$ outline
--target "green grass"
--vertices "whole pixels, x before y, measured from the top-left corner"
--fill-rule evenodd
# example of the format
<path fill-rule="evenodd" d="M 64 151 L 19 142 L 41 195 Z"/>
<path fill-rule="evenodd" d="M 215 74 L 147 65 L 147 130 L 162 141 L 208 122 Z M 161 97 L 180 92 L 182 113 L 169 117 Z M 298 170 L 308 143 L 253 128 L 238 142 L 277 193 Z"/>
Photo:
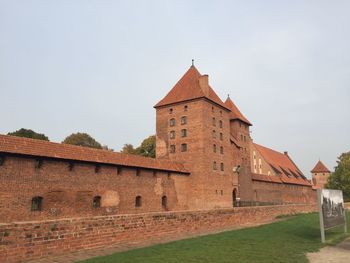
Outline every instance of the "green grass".
<path fill-rule="evenodd" d="M 317 251 L 323 246 L 320 241 L 320 236 L 318 214 L 313 213 L 293 216 L 279 222 L 258 227 L 237 230 L 167 243 L 145 248 L 137 249 L 119 253 L 108 256 L 90 259 L 82 262 L 91 263 L 107 263 L 111 262 L 126 263 L 149 263 L 179 262 L 183 263 L 214 262 L 233 262 L 246 263 L 258 262 L 275 263 L 290 262 L 296 263 L 308 262 L 305 255 L 308 252 Z M 342 234 L 343 228 L 339 227 L 326 232 L 327 244 L 332 245 L 343 240 L 346 236 Z M 350 224 L 348 219 L 348 229 L 350 229 Z M 350 218 L 349 212 L 347 218 Z"/>

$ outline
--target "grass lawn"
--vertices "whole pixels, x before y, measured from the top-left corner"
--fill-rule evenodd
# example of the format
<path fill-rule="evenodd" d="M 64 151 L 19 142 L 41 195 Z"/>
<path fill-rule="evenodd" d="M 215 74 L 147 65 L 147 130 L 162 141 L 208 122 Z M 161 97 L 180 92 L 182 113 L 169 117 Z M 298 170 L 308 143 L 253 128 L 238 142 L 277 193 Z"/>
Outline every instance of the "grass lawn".
<path fill-rule="evenodd" d="M 82 262 L 91 263 L 106 263 L 110 262 L 127 263 L 153 263 L 176 262 L 186 263 L 197 262 L 231 262 L 246 263 L 259 262 L 274 263 L 291 262 L 295 263 L 308 262 L 306 258 L 305 253 L 319 250 L 323 246 L 320 241 L 319 221 L 317 213 L 308 214 L 293 216 L 279 222 L 262 226 L 231 231 L 210 235 L 167 243 L 145 248 L 137 249 L 119 253 L 108 256 L 90 259 Z M 326 237 L 327 243 L 331 245 L 339 242 L 346 237 L 342 233 L 343 227 L 326 231 Z M 347 213 L 348 223 L 348 229 L 350 229 L 350 212 Z"/>

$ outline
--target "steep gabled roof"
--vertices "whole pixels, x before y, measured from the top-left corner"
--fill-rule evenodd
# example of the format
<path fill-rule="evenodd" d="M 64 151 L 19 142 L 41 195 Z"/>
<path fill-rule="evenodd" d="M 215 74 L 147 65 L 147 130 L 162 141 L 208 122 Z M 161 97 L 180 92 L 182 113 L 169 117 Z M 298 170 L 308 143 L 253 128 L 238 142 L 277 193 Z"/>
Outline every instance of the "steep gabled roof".
<path fill-rule="evenodd" d="M 8 153 L 36 157 L 51 158 L 65 160 L 71 160 L 96 163 L 117 165 L 131 167 L 135 167 L 149 169 L 153 169 L 165 171 L 169 171 L 189 174 L 189 171 L 184 168 L 183 164 L 171 161 L 144 157 L 135 155 L 118 153 L 105 150 L 101 150 L 78 146 L 56 143 L 40 140 L 4 135 L 0 135 L 0 153 Z"/>
<path fill-rule="evenodd" d="M 311 186 L 310 182 L 305 178 L 300 170 L 287 154 L 284 154 L 266 147 L 253 143 L 254 146 L 264 159 L 280 177 L 281 181 L 285 183 L 294 184 L 304 185 Z"/>
<path fill-rule="evenodd" d="M 313 173 L 330 173 L 330 170 L 319 160 L 315 166 L 311 171 Z"/>
<path fill-rule="evenodd" d="M 226 107 L 230 109 L 231 111 L 230 115 L 230 119 L 233 120 L 237 119 L 242 121 L 243 122 L 244 122 L 250 126 L 252 126 L 252 125 L 249 121 L 249 120 L 245 118 L 238 108 L 229 97 L 228 97 L 225 102 Z"/>
<path fill-rule="evenodd" d="M 218 96 L 213 89 L 209 85 L 209 93 L 207 97 L 204 93 L 200 86 L 199 82 L 199 78 L 202 76 L 196 68 L 196 67 L 192 65 L 183 76 L 175 85 L 165 97 L 154 106 L 155 108 L 163 106 L 190 100 L 201 98 L 206 98 L 215 103 L 221 106 L 226 109 L 228 109 L 223 102 Z"/>

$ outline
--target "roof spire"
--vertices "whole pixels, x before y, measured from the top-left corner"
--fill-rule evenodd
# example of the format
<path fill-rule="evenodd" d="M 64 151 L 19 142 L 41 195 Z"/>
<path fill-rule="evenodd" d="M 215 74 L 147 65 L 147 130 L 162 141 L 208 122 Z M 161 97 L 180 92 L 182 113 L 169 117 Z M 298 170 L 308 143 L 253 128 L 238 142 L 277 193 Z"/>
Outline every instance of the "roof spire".
<path fill-rule="evenodd" d="M 192 66 L 194 66 L 194 59 L 192 59 Z"/>
<path fill-rule="evenodd" d="M 230 96 L 231 95 L 227 94 L 227 97 L 230 98 Z"/>

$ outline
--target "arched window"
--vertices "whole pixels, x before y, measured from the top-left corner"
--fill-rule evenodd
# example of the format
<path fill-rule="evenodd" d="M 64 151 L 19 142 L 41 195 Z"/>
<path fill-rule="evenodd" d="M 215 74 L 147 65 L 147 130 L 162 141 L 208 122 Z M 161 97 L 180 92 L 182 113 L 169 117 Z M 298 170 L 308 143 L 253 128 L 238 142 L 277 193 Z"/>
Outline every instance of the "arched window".
<path fill-rule="evenodd" d="M 221 119 L 219 122 L 219 127 L 222 128 L 223 127 L 223 123 Z"/>
<path fill-rule="evenodd" d="M 232 193 L 232 203 L 234 208 L 237 204 L 236 203 L 237 196 L 236 192 L 236 188 L 235 188 Z"/>
<path fill-rule="evenodd" d="M 173 112 L 173 108 L 170 108 L 169 111 L 170 114 L 174 113 Z"/>
<path fill-rule="evenodd" d="M 184 111 L 187 111 L 188 110 L 188 106 L 186 104 L 184 107 Z"/>
<path fill-rule="evenodd" d="M 135 207 L 141 207 L 142 205 L 142 197 L 140 196 L 136 196 L 135 201 Z"/>
<path fill-rule="evenodd" d="M 96 196 L 93 198 L 93 202 L 92 204 L 93 208 L 100 208 L 101 206 L 101 196 Z"/>
<path fill-rule="evenodd" d="M 223 146 L 220 146 L 220 153 L 223 154 L 225 152 L 223 150 Z"/>
<path fill-rule="evenodd" d="M 32 198 L 31 207 L 31 211 L 41 211 L 42 209 L 43 197 L 37 196 Z"/>
<path fill-rule="evenodd" d="M 174 118 L 170 119 L 169 125 L 172 127 L 173 126 L 175 126 L 176 122 Z"/>
<path fill-rule="evenodd" d="M 182 116 L 181 119 L 181 125 L 183 125 L 187 123 L 187 117 L 186 116 Z"/>
<path fill-rule="evenodd" d="M 187 150 L 187 144 L 181 144 L 181 152 L 186 152 Z"/>
<path fill-rule="evenodd" d="M 212 119 L 212 123 L 215 128 L 216 125 L 216 120 L 214 116 Z"/>
<path fill-rule="evenodd" d="M 213 137 L 215 140 L 216 136 L 216 132 L 217 131 L 213 130 Z"/>
<path fill-rule="evenodd" d="M 213 152 L 216 153 L 216 144 L 213 144 Z"/>
<path fill-rule="evenodd" d="M 170 131 L 170 139 L 174 139 L 175 137 L 175 131 Z"/>
<path fill-rule="evenodd" d="M 224 163 L 221 163 L 220 166 L 221 171 L 224 171 Z"/>
<path fill-rule="evenodd" d="M 162 201 L 161 199 L 162 203 L 162 207 L 163 209 L 167 209 L 167 196 L 162 196 Z"/>
<path fill-rule="evenodd" d="M 181 136 L 183 137 L 187 137 L 187 130 L 186 129 L 182 129 L 181 132 Z"/>
<path fill-rule="evenodd" d="M 223 133 L 220 133 L 220 140 L 223 140 Z"/>
<path fill-rule="evenodd" d="M 217 164 L 215 160 L 213 163 L 213 170 L 217 170 Z"/>

